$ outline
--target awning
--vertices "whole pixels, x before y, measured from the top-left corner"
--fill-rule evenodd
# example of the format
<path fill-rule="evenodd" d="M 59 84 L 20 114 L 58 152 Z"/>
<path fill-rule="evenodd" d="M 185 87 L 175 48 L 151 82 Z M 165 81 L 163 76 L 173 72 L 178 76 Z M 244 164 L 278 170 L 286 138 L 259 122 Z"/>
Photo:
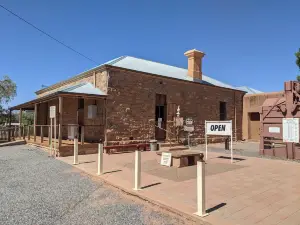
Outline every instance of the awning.
<path fill-rule="evenodd" d="M 56 92 L 50 94 L 30 101 L 11 107 L 10 106 L 10 110 L 17 110 L 21 109 L 26 110 L 33 110 L 35 105 L 41 103 L 46 102 L 59 97 L 67 97 L 88 98 L 106 98 L 107 96 L 104 92 L 99 89 L 95 87 L 90 83 L 86 82 L 82 83 L 81 83 L 57 90 Z"/>

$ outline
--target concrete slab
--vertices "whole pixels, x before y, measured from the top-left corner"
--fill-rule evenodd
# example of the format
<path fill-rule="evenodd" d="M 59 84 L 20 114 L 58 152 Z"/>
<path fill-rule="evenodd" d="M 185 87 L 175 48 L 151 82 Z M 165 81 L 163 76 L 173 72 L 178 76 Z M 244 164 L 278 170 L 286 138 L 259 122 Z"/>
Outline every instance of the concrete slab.
<path fill-rule="evenodd" d="M 230 160 L 224 152 L 210 152 L 206 167 L 206 200 L 207 210 L 211 213 L 202 220 L 218 225 L 227 224 L 263 224 L 282 223 L 285 221 L 293 221 L 298 218 L 293 215 L 300 210 L 298 201 L 300 197 L 299 187 L 300 183 L 299 176 L 300 164 L 295 162 L 282 161 L 234 155 L 236 159 L 232 165 Z M 196 170 L 194 166 L 182 168 L 172 168 L 160 166 L 157 161 L 155 152 L 142 152 L 142 185 L 143 189 L 135 194 L 150 200 L 161 204 L 183 213 L 191 215 L 197 211 L 196 206 Z M 119 187 L 128 192 L 132 192 L 134 176 L 134 153 L 125 153 L 127 154 L 104 155 L 104 170 L 107 173 L 101 176 L 103 180 Z M 96 176 L 97 171 L 97 154 L 92 155 L 85 155 L 79 156 L 79 163 L 76 167 Z M 67 163 L 72 164 L 74 157 L 65 157 L 59 159 Z"/>

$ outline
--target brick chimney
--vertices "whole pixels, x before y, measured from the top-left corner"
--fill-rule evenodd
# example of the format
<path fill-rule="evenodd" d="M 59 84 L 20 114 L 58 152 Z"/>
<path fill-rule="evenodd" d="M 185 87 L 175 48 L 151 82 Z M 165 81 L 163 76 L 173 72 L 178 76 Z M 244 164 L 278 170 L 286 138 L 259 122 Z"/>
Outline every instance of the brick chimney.
<path fill-rule="evenodd" d="M 190 50 L 184 53 L 184 55 L 188 57 L 188 76 L 189 76 L 195 79 L 195 78 L 198 79 L 202 80 L 202 58 L 203 58 L 205 54 L 202 52 L 195 49 L 191 50 Z"/>

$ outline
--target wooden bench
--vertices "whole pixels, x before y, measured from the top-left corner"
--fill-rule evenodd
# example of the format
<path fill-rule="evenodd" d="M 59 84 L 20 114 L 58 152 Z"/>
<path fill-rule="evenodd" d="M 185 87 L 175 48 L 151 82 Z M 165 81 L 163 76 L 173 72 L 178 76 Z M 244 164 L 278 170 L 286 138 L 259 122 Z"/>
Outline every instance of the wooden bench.
<path fill-rule="evenodd" d="M 198 151 L 188 150 L 181 150 L 177 151 L 171 150 L 173 151 L 162 151 L 155 153 L 159 156 L 159 160 L 158 160 L 160 163 L 160 159 L 162 152 L 171 153 L 172 155 L 172 159 L 171 166 L 179 168 L 182 167 L 190 166 L 198 164 L 197 163 L 197 161 L 199 161 L 203 160 L 204 155 Z"/>
<path fill-rule="evenodd" d="M 114 151 L 112 150 L 117 150 L 118 154 L 120 152 L 126 152 L 138 150 L 143 151 L 141 150 L 145 151 L 150 149 L 150 144 L 146 143 L 142 143 L 138 144 L 134 144 L 118 145 L 105 146 L 104 149 L 107 154 L 110 154 Z"/>

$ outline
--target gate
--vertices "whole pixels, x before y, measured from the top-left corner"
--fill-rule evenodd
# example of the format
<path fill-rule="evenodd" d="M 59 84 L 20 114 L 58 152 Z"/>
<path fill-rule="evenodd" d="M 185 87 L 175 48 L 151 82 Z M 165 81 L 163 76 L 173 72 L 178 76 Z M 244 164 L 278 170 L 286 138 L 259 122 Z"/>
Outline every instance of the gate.
<path fill-rule="evenodd" d="M 296 118 L 300 118 L 300 82 L 294 81 L 289 81 L 284 83 L 284 97 L 278 98 L 272 98 L 266 99 L 261 108 L 260 115 L 260 154 L 262 155 L 280 157 L 278 158 L 300 159 L 299 131 L 299 119 L 297 120 Z M 283 121 L 289 118 L 293 119 L 290 121 L 297 121 L 297 123 L 287 128 L 284 124 L 283 128 Z M 293 136 L 291 140 L 284 140 L 283 137 L 287 134 Z"/>

